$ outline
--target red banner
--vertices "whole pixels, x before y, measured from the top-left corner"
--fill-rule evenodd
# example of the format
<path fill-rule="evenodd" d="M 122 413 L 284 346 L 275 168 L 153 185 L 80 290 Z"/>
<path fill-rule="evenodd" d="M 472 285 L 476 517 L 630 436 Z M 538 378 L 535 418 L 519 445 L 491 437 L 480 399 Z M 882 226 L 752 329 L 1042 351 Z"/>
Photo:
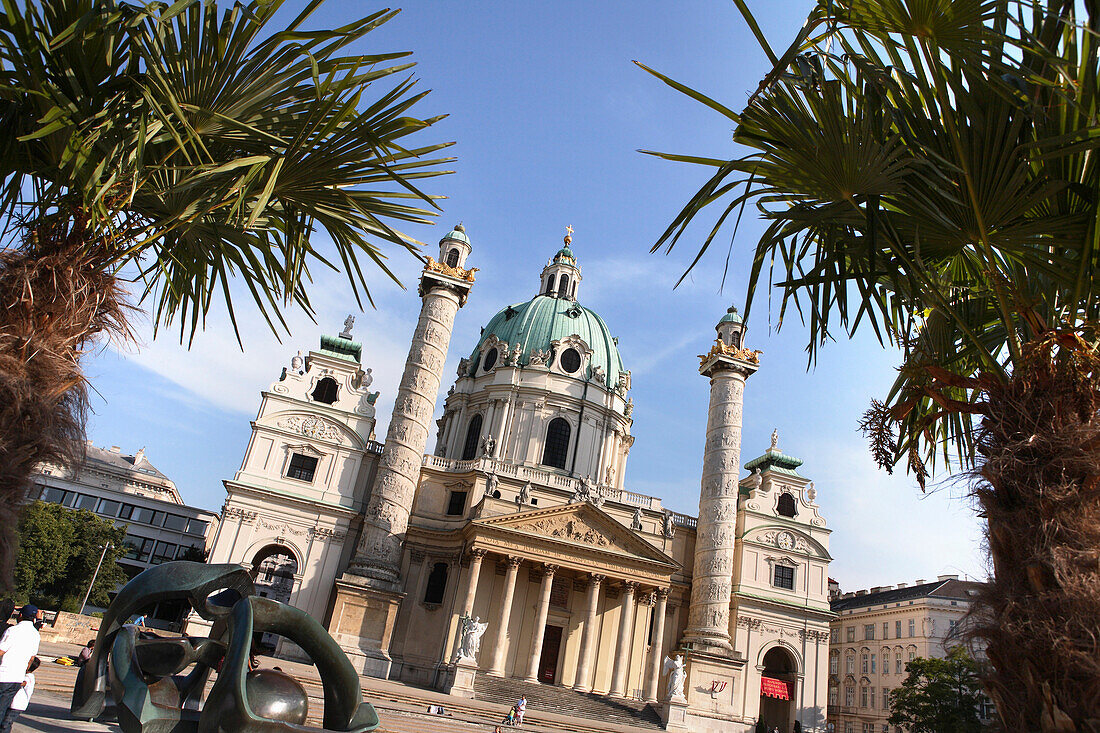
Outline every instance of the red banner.
<path fill-rule="evenodd" d="M 783 680 L 762 676 L 761 681 L 761 694 L 767 696 L 783 700 L 791 700 L 789 683 Z"/>

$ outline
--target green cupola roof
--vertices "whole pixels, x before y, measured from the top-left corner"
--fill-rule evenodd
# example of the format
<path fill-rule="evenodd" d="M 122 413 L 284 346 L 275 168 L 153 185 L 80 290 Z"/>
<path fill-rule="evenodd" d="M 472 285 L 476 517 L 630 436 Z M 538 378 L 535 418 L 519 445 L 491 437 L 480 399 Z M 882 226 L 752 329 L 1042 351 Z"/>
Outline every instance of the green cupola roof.
<path fill-rule="evenodd" d="M 566 244 L 554 255 L 554 261 L 559 261 L 566 258 L 570 260 L 570 264 L 575 264 L 576 258 L 568 244 Z"/>
<path fill-rule="evenodd" d="M 719 324 L 720 325 L 724 323 L 735 323 L 740 324 L 744 322 L 736 307 L 731 305 L 726 314 L 720 319 Z"/>
<path fill-rule="evenodd" d="M 471 242 L 465 232 L 464 225 L 460 222 L 448 233 L 439 241 L 442 242 L 448 240 L 454 240 L 463 242 L 468 244 Z"/>
<path fill-rule="evenodd" d="M 777 448 L 770 448 L 762 455 L 746 463 L 744 467 L 748 471 L 752 472 L 758 468 L 762 471 L 771 470 L 793 476 L 802 477 L 795 470 L 804 463 L 801 459 L 787 455 Z"/>
<path fill-rule="evenodd" d="M 530 301 L 509 305 L 494 316 L 485 327 L 477 345 L 471 354 L 469 376 L 474 373 L 484 354 L 484 342 L 494 335 L 501 341 L 509 343 L 513 349 L 517 341 L 521 347 L 520 366 L 527 366 L 532 350 L 550 350 L 552 342 L 577 334 L 593 351 L 589 365 L 591 369 L 603 367 L 607 389 L 612 389 L 618 384 L 619 376 L 624 370 L 617 344 L 604 320 L 596 313 L 571 300 L 544 295 L 538 295 Z"/>

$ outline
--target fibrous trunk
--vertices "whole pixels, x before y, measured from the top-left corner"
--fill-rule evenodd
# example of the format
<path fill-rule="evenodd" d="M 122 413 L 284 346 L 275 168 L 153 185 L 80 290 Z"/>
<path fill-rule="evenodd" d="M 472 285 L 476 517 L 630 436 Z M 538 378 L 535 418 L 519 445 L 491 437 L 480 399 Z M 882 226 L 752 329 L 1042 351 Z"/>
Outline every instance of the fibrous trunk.
<path fill-rule="evenodd" d="M 0 586 L 10 588 L 15 548 L 17 511 L 26 496 L 33 470 L 43 462 L 69 462 L 81 454 L 87 403 L 86 384 L 78 360 L 101 333 L 126 334 L 124 295 L 114 275 L 107 270 L 101 257 L 89 252 L 83 226 L 71 220 L 30 230 L 22 247 L 0 252 Z"/>
<path fill-rule="evenodd" d="M 988 523 L 987 537 L 995 576 L 977 612 L 975 635 L 984 644 L 992 668 L 986 681 L 1004 727 L 1010 731 L 1100 731 L 1100 419 L 1100 370 L 1094 350 L 1073 336 L 1046 339 L 1031 346 L 1009 380 L 987 389 L 989 411 L 981 426 L 978 448 L 980 458 L 975 493 Z"/>

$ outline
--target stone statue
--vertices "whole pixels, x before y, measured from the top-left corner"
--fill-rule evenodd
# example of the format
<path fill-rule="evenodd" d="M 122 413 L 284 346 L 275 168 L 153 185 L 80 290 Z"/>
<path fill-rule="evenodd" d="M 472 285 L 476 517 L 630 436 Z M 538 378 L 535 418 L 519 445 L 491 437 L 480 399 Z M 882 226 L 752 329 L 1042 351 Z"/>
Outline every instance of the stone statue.
<path fill-rule="evenodd" d="M 606 470 L 605 475 L 605 481 L 606 485 L 610 486 L 614 486 L 615 480 L 615 468 L 613 464 L 609 464 Z"/>
<path fill-rule="evenodd" d="M 595 366 L 592 370 L 592 380 L 600 382 L 606 382 L 606 373 L 604 369 L 600 366 Z"/>
<path fill-rule="evenodd" d="M 669 674 L 668 687 L 668 695 L 670 699 L 684 699 L 684 687 L 686 679 L 686 673 L 682 654 L 677 654 L 673 660 L 666 656 L 663 666 L 665 673 Z"/>
<path fill-rule="evenodd" d="M 368 388 L 373 382 L 374 378 L 372 372 L 372 368 L 367 368 L 365 371 L 364 376 L 361 383 L 361 388 L 364 389 Z"/>
<path fill-rule="evenodd" d="M 339 338 L 351 340 L 352 336 L 351 331 L 354 325 L 355 317 L 349 314 L 344 323 L 344 330 L 339 334 Z"/>
<path fill-rule="evenodd" d="M 300 376 L 304 374 L 304 359 L 300 350 L 296 355 L 291 358 L 289 372 Z"/>
<path fill-rule="evenodd" d="M 548 350 L 532 350 L 529 357 L 529 366 L 544 366 L 549 361 L 550 353 Z"/>
<path fill-rule="evenodd" d="M 590 477 L 586 477 L 579 482 L 572 496 L 568 502 L 569 504 L 586 502 L 591 503 L 597 506 L 601 506 L 603 502 L 603 497 L 597 490 L 595 485 Z"/>
<path fill-rule="evenodd" d="M 457 371 L 457 376 L 462 377 L 466 376 L 469 368 L 469 359 L 464 357 L 460 359 L 458 364 Z"/>
<path fill-rule="evenodd" d="M 493 496 L 496 491 L 499 484 L 499 479 L 495 472 L 492 472 L 487 475 L 485 494 L 488 496 Z"/>
<path fill-rule="evenodd" d="M 530 503 L 532 483 L 529 481 L 522 486 L 515 499 L 516 503 L 518 509 Z"/>
<path fill-rule="evenodd" d="M 633 413 L 634 405 L 632 398 L 628 399 L 624 407 L 624 416 L 631 419 Z"/>
<path fill-rule="evenodd" d="M 642 530 L 642 513 L 640 508 L 636 508 L 632 520 L 631 525 L 631 529 L 638 531 Z"/>
<path fill-rule="evenodd" d="M 491 458 L 494 457 L 496 442 L 492 435 L 488 434 L 482 441 L 482 456 Z"/>
<path fill-rule="evenodd" d="M 630 387 L 631 379 L 630 371 L 620 373 L 615 389 L 615 390 L 621 397 L 625 398 L 626 394 Z"/>
<path fill-rule="evenodd" d="M 778 430 L 773 428 L 773 432 L 771 435 L 771 441 L 769 450 L 777 450 L 778 440 Z"/>
<path fill-rule="evenodd" d="M 468 617 L 464 616 L 460 619 L 461 637 L 458 658 L 476 661 L 476 656 L 480 648 L 481 638 L 488 626 L 488 622 L 480 622 L 479 617 Z"/>
<path fill-rule="evenodd" d="M 806 491 L 806 495 L 808 499 L 811 503 L 815 501 L 816 497 L 816 491 L 813 480 L 808 485 Z"/>
<path fill-rule="evenodd" d="M 517 342 L 515 345 L 511 355 L 510 363 L 517 366 L 519 365 L 519 361 L 522 353 L 522 347 L 520 342 Z"/>
<path fill-rule="evenodd" d="M 663 527 L 663 533 L 666 538 L 673 538 L 675 533 L 675 527 L 673 517 L 673 513 L 668 510 L 664 510 Z"/>
<path fill-rule="evenodd" d="M 747 487 L 751 490 L 756 490 L 760 488 L 762 484 L 762 475 L 758 466 L 746 480 Z"/>

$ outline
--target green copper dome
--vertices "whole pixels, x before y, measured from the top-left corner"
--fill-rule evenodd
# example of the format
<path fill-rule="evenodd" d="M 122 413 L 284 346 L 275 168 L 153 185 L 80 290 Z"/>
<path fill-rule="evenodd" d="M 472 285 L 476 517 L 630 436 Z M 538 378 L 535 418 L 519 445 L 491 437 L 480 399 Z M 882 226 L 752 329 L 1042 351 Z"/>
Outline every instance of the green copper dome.
<path fill-rule="evenodd" d="M 532 350 L 550 350 L 552 342 L 576 334 L 593 350 L 589 368 L 602 367 L 606 375 L 606 386 L 610 389 L 617 385 L 620 373 L 625 372 L 617 346 L 606 324 L 600 316 L 572 300 L 540 295 L 527 302 L 510 305 L 496 314 L 484 328 L 480 341 L 470 356 L 471 371 L 481 362 L 484 342 L 492 335 L 514 347 L 517 342 L 521 345 L 520 365 L 527 366 Z"/>
<path fill-rule="evenodd" d="M 460 223 L 454 227 L 454 229 L 444 236 L 440 241 L 441 242 L 448 240 L 455 240 L 467 243 L 468 244 L 471 242 L 465 232 L 464 226 Z"/>
<path fill-rule="evenodd" d="M 743 323 L 743 319 L 735 306 L 731 306 L 727 311 L 727 313 L 720 319 L 719 324 L 726 323 Z"/>
<path fill-rule="evenodd" d="M 574 262 L 575 262 L 576 258 L 574 254 L 568 245 L 566 245 L 555 254 L 554 260 L 558 260 L 562 258 L 567 258 Z"/>

